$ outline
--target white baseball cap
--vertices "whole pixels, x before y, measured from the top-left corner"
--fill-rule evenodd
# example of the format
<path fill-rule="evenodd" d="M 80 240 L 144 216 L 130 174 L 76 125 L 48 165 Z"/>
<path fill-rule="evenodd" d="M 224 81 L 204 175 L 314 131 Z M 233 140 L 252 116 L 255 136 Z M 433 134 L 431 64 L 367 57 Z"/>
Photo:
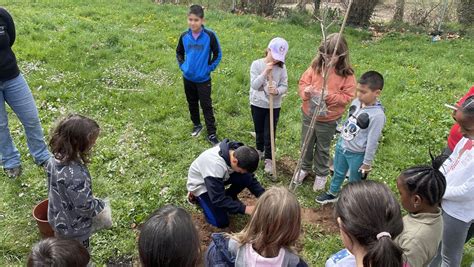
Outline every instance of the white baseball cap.
<path fill-rule="evenodd" d="M 285 39 L 278 37 L 276 37 L 271 40 L 268 46 L 268 47 L 271 51 L 273 59 L 283 62 L 285 62 L 285 58 L 288 50 L 288 43 Z"/>

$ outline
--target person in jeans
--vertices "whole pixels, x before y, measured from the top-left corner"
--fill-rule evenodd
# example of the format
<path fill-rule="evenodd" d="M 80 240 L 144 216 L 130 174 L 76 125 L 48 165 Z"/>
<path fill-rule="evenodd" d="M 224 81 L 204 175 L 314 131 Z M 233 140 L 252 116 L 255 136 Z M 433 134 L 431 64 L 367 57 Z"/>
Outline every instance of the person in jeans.
<path fill-rule="evenodd" d="M 20 154 L 13 142 L 8 125 L 8 115 L 6 111 L 6 102 L 8 104 L 19 119 L 25 130 L 28 148 L 36 164 L 43 165 L 51 157 L 44 139 L 43 131 L 41 126 L 37 108 L 31 92 L 27 83 L 19 70 L 14 52 L 11 50 L 16 38 L 14 21 L 8 11 L 0 7 L 0 155 L 1 163 L 7 176 L 11 178 L 15 178 L 21 175 L 22 170 L 21 165 Z"/>
<path fill-rule="evenodd" d="M 459 130 L 463 137 L 456 145 L 451 155 L 444 163 L 440 170 L 445 175 L 447 184 L 446 190 L 441 203 L 443 211 L 443 237 L 436 256 L 430 264 L 431 267 L 445 266 L 461 266 L 464 244 L 470 240 L 474 234 L 474 147 L 474 96 L 470 96 L 464 102 L 454 113 L 453 117 L 459 125 Z"/>
<path fill-rule="evenodd" d="M 342 127 L 341 134 L 337 144 L 334 159 L 334 174 L 331 180 L 329 191 L 320 195 L 316 198 L 316 202 L 323 204 L 337 201 L 337 196 L 340 191 L 347 172 L 349 170 L 349 182 L 356 182 L 361 180 L 364 174 L 370 172 L 378 145 L 386 119 L 383 106 L 378 99 L 384 86 L 383 76 L 379 73 L 375 71 L 368 71 L 361 76 L 358 82 L 357 91 L 358 97 L 351 104 L 348 116 Z"/>
<path fill-rule="evenodd" d="M 270 113 L 269 100 L 271 94 L 273 97 L 273 106 L 274 116 L 273 120 L 275 133 L 279 117 L 283 95 L 288 91 L 288 78 L 286 68 L 284 64 L 286 54 L 288 50 L 288 42 L 282 38 L 277 37 L 271 40 L 266 51 L 266 57 L 253 61 L 250 70 L 250 97 L 249 97 L 256 136 L 256 148 L 260 155 L 264 155 L 265 163 L 264 171 L 268 174 L 272 174 L 272 161 L 270 131 Z M 271 74 L 271 83 L 269 78 Z"/>
<path fill-rule="evenodd" d="M 199 136 L 202 129 L 203 128 L 200 121 L 199 103 L 203 111 L 208 135 L 207 140 L 213 145 L 217 145 L 219 142 L 216 132 L 216 128 L 211 96 L 211 78 L 210 73 L 216 69 L 221 59 L 222 54 L 219 42 L 215 33 L 209 29 L 204 27 L 204 11 L 202 7 L 198 5 L 192 5 L 188 13 L 188 21 L 189 29 L 181 34 L 176 51 L 176 56 L 180 69 L 183 74 L 184 87 L 191 119 L 194 125 L 191 136 L 195 137 Z"/>

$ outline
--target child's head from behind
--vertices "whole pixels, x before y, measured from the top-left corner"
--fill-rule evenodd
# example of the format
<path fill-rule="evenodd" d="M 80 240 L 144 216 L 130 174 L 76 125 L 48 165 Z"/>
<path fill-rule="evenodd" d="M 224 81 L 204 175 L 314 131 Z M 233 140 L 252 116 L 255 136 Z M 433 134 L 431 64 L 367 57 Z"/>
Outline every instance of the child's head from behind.
<path fill-rule="evenodd" d="M 472 140 L 474 139 L 474 94 L 473 96 L 469 96 L 463 103 L 459 109 L 453 115 L 454 119 L 456 120 L 460 127 L 460 131 L 463 136 L 463 137 L 468 138 Z"/>
<path fill-rule="evenodd" d="M 299 236 L 301 228 L 301 208 L 295 195 L 287 189 L 283 187 L 272 187 L 261 195 L 257 202 L 254 212 L 250 220 L 242 231 L 234 237 L 242 244 L 252 244 L 254 249 L 261 255 L 265 257 L 275 257 L 278 253 L 279 249 L 283 247 L 289 249 L 294 246 Z"/>
<path fill-rule="evenodd" d="M 202 25 L 204 22 L 204 10 L 202 6 L 198 5 L 191 5 L 189 9 L 188 16 L 187 15 L 188 25 L 189 27 L 192 31 L 197 32 L 201 29 Z"/>
<path fill-rule="evenodd" d="M 375 103 L 380 95 L 384 85 L 384 81 L 383 76 L 379 73 L 375 71 L 368 71 L 361 76 L 358 81 L 357 90 L 357 94 L 359 101 L 367 105 L 371 105 Z"/>
<path fill-rule="evenodd" d="M 259 158 L 258 152 L 254 148 L 246 146 L 241 146 L 231 152 L 230 157 L 231 168 L 236 172 L 241 173 L 253 173 L 258 168 Z"/>
<path fill-rule="evenodd" d="M 84 116 L 74 114 L 69 116 L 61 121 L 59 123 L 53 131 L 49 144 L 52 152 L 55 158 L 65 163 L 68 163 L 72 161 L 81 161 L 84 163 L 88 163 L 88 155 L 91 149 L 94 145 L 98 137 L 100 130 L 100 128 L 96 121 L 93 120 Z"/>
<path fill-rule="evenodd" d="M 344 36 L 338 33 L 334 33 L 326 36 L 326 42 L 322 41 L 318 49 L 318 53 L 316 57 L 312 63 L 312 67 L 317 73 L 321 73 L 324 64 L 326 67 L 331 62 L 337 74 L 344 77 L 355 74 L 351 66 L 349 58 L 349 51 L 348 44 Z M 336 50 L 335 58 L 331 58 L 335 50 Z M 336 44 L 340 35 L 340 39 L 336 49 Z"/>
<path fill-rule="evenodd" d="M 403 230 L 403 224 L 400 207 L 392 192 L 386 185 L 372 181 L 360 181 L 362 182 L 351 183 L 345 186 L 342 190 L 339 198 L 335 206 L 335 216 L 338 222 L 342 239 L 346 248 L 357 256 L 358 253 L 365 254 L 363 261 L 365 267 L 374 266 L 399 267 L 402 266 L 402 249 L 393 241 Z"/>
<path fill-rule="evenodd" d="M 60 267 L 64 266 L 79 267 L 86 267 L 90 259 L 89 253 L 77 240 L 72 240 L 53 238 L 47 238 L 49 239 L 44 239 L 34 245 L 28 259 L 27 266 L 30 267 Z"/>
<path fill-rule="evenodd" d="M 424 212 L 427 208 L 434 207 L 438 207 L 444 194 L 446 187 L 446 179 L 439 169 L 444 161 L 442 157 L 433 158 L 431 166 L 414 166 L 403 171 L 397 179 L 397 185 L 400 195 L 400 200 L 404 209 L 411 213 Z"/>
<path fill-rule="evenodd" d="M 184 209 L 170 205 L 166 205 L 153 213 L 141 228 L 138 244 L 139 250 L 139 254 L 141 262 L 144 267 L 159 266 L 175 266 L 179 267 L 196 266 L 200 256 L 200 251 L 199 236 L 190 216 Z"/>

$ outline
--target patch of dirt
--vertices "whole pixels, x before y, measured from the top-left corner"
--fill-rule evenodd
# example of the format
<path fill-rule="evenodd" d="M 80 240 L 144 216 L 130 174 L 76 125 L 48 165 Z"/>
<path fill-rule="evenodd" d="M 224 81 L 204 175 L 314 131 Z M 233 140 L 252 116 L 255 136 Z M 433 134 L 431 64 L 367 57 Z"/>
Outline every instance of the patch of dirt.
<path fill-rule="evenodd" d="M 287 156 L 284 156 L 277 160 L 277 170 L 282 174 L 291 178 L 292 176 L 293 178 L 294 169 L 295 171 L 297 165 L 297 161 Z"/>
<path fill-rule="evenodd" d="M 333 204 L 328 204 L 315 208 L 302 208 L 302 219 L 303 223 L 307 224 L 311 224 L 319 226 L 323 234 L 330 234 L 339 233 L 339 229 L 337 224 L 334 218 L 333 211 Z"/>

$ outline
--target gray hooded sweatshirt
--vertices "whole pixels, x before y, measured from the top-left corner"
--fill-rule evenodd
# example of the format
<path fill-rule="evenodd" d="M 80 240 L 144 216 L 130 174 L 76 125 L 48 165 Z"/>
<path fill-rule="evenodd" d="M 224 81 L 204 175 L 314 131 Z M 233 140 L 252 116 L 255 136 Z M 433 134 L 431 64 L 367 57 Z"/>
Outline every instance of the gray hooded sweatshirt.
<path fill-rule="evenodd" d="M 356 99 L 352 101 L 350 108 L 349 116 L 343 124 L 341 132 L 341 140 L 342 148 L 355 153 L 365 153 L 364 157 L 363 164 L 372 165 L 378 145 L 386 119 L 383 106 L 379 101 L 374 105 L 361 108 L 361 103 L 357 97 Z M 361 120 L 365 115 L 366 119 L 368 114 L 368 127 L 364 129 L 357 122 L 357 120 Z"/>
<path fill-rule="evenodd" d="M 269 96 L 265 90 L 268 86 L 267 76 L 262 74 L 266 67 L 266 63 L 264 62 L 264 58 L 253 61 L 251 66 L 250 75 L 250 104 L 257 107 L 269 109 Z M 274 108 L 280 108 L 282 100 L 283 95 L 287 92 L 288 88 L 288 82 L 287 71 L 285 65 L 281 68 L 275 65 L 272 70 L 273 81 L 275 81 L 278 93 L 278 95 L 274 95 L 273 98 Z"/>

